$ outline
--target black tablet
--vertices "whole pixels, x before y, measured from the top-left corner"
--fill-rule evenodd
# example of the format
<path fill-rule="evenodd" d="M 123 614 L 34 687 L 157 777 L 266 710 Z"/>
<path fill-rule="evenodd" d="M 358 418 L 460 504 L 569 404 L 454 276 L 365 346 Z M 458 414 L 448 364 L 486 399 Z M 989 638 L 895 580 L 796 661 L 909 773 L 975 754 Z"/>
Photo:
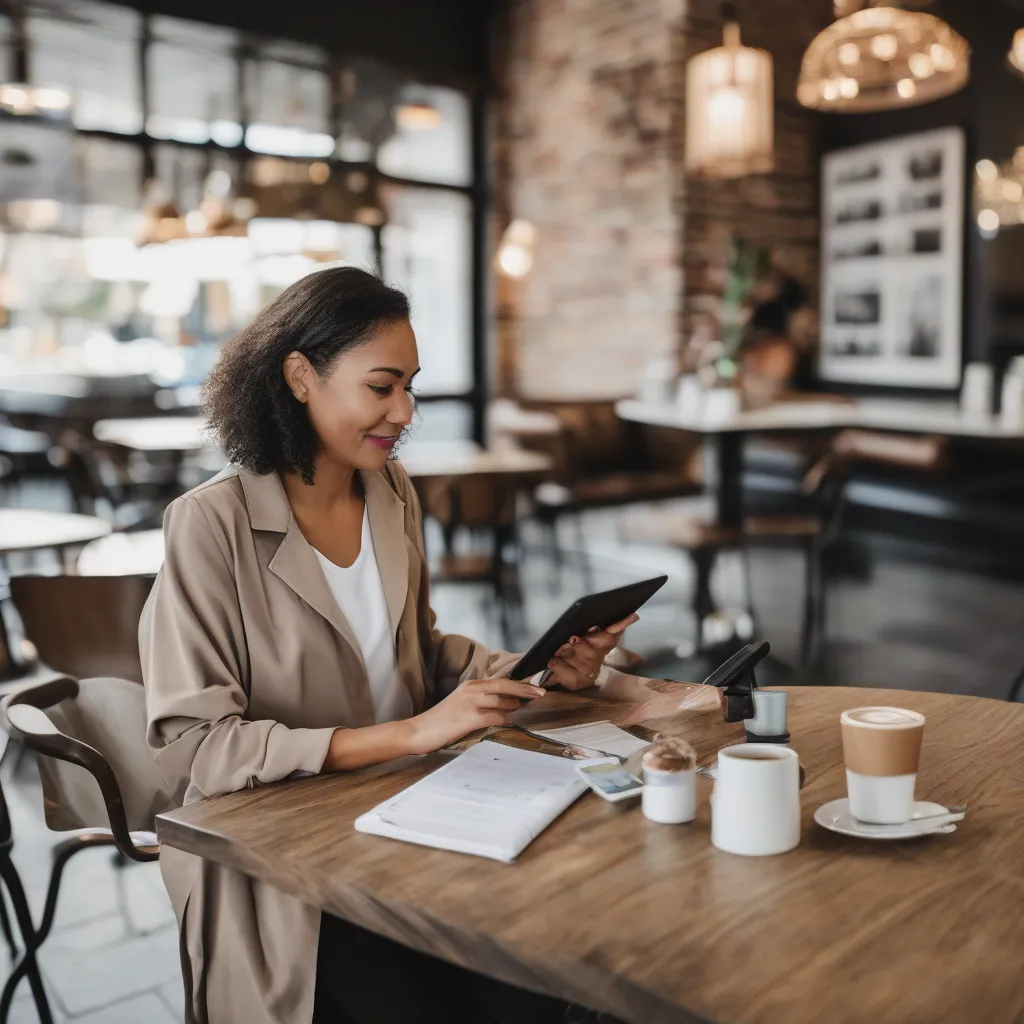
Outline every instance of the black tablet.
<path fill-rule="evenodd" d="M 574 602 L 530 649 L 507 674 L 509 678 L 519 680 L 526 679 L 545 670 L 559 648 L 573 636 L 583 636 L 595 627 L 605 629 L 635 612 L 666 583 L 667 575 L 657 577 L 581 598 Z"/>

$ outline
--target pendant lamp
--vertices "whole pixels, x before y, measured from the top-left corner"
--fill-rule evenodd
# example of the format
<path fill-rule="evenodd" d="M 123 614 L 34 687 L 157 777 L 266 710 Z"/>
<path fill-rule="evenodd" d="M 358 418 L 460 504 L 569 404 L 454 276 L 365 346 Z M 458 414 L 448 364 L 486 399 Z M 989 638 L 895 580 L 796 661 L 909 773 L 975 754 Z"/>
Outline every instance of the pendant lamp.
<path fill-rule="evenodd" d="M 1015 32 L 1012 43 L 1012 47 L 1007 56 L 1010 65 L 1019 73 L 1024 74 L 1024 29 L 1020 29 Z"/>
<path fill-rule="evenodd" d="M 817 36 L 804 54 L 796 95 L 802 105 L 819 110 L 845 112 L 872 111 L 916 105 L 947 97 L 962 88 L 968 81 L 970 48 L 966 41 L 944 21 L 923 11 L 880 5 L 871 0 L 835 0 L 836 21 Z"/>
<path fill-rule="evenodd" d="M 743 46 L 734 3 L 724 3 L 723 45 L 701 53 L 691 59 L 686 67 L 686 144 L 685 167 L 688 174 L 699 178 L 723 179 L 770 172 L 773 168 L 773 67 L 771 55 L 764 50 Z"/>

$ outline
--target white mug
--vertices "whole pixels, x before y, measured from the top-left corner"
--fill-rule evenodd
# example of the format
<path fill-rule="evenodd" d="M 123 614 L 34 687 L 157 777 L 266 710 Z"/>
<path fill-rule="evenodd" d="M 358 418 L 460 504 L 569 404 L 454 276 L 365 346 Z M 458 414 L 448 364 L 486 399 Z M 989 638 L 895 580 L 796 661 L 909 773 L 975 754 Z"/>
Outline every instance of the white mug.
<path fill-rule="evenodd" d="M 798 756 L 792 749 L 774 744 L 747 743 L 722 749 L 718 754 L 718 770 L 711 806 L 712 844 L 725 852 L 749 856 L 764 856 L 782 853 L 797 847 L 800 840 L 800 784 Z"/>

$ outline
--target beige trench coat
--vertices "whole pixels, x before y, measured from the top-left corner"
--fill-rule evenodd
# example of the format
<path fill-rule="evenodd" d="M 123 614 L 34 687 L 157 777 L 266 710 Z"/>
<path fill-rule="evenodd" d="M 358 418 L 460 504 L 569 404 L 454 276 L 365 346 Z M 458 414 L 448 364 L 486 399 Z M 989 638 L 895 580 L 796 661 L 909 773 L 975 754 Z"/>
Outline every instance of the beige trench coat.
<path fill-rule="evenodd" d="M 334 728 L 374 724 L 368 680 L 357 641 L 333 597 L 313 551 L 298 529 L 278 475 L 259 476 L 233 467 L 169 505 L 165 518 L 166 558 L 139 624 L 148 716 L 148 741 L 177 805 L 321 770 Z M 188 1024 L 309 1024 L 312 1015 L 320 912 L 258 881 L 166 846 L 160 866 L 179 924 Z M 464 679 L 500 675 L 515 659 L 458 636 L 441 634 L 434 628 L 417 501 L 405 471 L 392 462 L 383 473 L 362 474 L 372 537 L 395 638 L 397 666 L 417 710 Z"/>

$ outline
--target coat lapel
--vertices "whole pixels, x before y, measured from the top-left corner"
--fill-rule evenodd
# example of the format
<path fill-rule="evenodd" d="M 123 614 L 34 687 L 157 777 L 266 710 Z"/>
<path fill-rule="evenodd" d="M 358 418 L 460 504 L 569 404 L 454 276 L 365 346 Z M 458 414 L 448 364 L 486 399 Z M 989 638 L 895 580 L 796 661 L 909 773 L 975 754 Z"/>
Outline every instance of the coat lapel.
<path fill-rule="evenodd" d="M 409 588 L 409 557 L 406 543 L 405 524 L 405 505 L 386 480 L 384 472 L 362 472 L 362 478 L 372 539 L 392 627 L 392 636 L 396 635 L 407 600 Z"/>
<path fill-rule="evenodd" d="M 243 485 L 252 529 L 285 534 L 267 568 L 332 625 L 353 649 L 357 657 L 362 660 L 361 647 L 349 623 L 340 610 L 313 550 L 302 534 L 292 514 L 283 485 L 276 473 L 257 475 L 240 469 L 239 476 Z"/>

